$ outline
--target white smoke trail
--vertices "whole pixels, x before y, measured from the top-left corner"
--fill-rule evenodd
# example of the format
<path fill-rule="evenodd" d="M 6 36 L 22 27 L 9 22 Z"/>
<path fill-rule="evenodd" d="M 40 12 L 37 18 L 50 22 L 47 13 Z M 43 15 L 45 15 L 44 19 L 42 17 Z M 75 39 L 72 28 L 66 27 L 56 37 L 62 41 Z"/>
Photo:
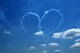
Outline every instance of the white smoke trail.
<path fill-rule="evenodd" d="M 57 30 L 59 28 L 63 21 L 63 15 L 60 11 L 60 10 L 55 9 L 51 9 L 47 11 L 46 10 L 43 16 L 42 16 L 40 20 L 40 16 L 38 14 L 31 12 L 27 13 L 22 17 L 20 22 L 21 24 L 22 29 L 26 32 L 28 31 L 24 28 L 23 24 L 23 20 L 26 16 L 32 14 L 30 15 L 35 15 L 38 19 L 39 22 L 38 23 L 39 30 L 36 34 L 38 33 L 39 33 L 39 34 L 38 35 L 42 34 L 40 35 L 44 35 L 43 34 L 38 32 L 40 32 L 42 31 L 44 33 L 42 30 L 41 23 L 45 16 L 51 12 L 54 11 L 59 12 L 57 13 L 61 16 L 61 20 L 55 29 L 50 32 L 50 33 L 46 34 L 47 35 Z"/>
<path fill-rule="evenodd" d="M 22 29 L 26 32 L 28 33 L 28 31 L 24 28 L 23 24 L 23 20 L 26 16 L 32 14 L 30 15 L 35 15 L 38 19 L 39 21 L 40 19 L 39 15 L 35 14 L 37 13 L 30 12 L 28 13 L 27 13 L 22 17 L 20 22 L 21 24 Z M 40 25 L 39 27 L 41 28 Z"/>
<path fill-rule="evenodd" d="M 59 12 L 57 13 L 61 16 L 61 20 L 55 29 L 50 32 L 51 33 L 45 34 L 47 35 L 52 33 L 58 29 L 63 22 L 63 15 L 60 11 L 60 10 L 55 9 L 51 9 L 47 11 L 45 11 L 45 12 L 41 19 L 41 22 L 47 14 L 53 11 Z"/>

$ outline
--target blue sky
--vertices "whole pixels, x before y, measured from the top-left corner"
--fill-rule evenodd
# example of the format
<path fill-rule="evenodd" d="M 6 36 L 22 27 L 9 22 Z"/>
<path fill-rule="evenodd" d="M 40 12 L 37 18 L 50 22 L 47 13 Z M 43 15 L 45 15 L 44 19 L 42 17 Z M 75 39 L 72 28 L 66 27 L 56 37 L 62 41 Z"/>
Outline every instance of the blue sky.
<path fill-rule="evenodd" d="M 6 1 L 6 0 L 0 0 L 0 53 L 32 53 L 33 52 L 33 53 L 80 53 L 80 1 L 79 0 L 8 0 Z M 38 28 L 38 20 L 36 16 L 33 15 L 27 15 L 27 16 L 25 16 L 25 18 L 24 18 L 22 23 L 23 23 L 23 25 L 26 31 L 28 31 L 28 32 L 26 32 L 23 29 L 21 25 L 21 22 L 20 22 L 22 18 L 26 13 L 31 12 L 35 13 L 40 16 L 40 20 L 42 16 L 44 15 L 45 11 L 51 10 L 50 9 L 57 9 L 57 10 L 60 10 L 60 11 L 63 14 L 63 21 L 60 26 L 55 31 L 53 31 L 57 26 L 61 20 L 60 14 L 58 14 L 58 12 L 55 11 L 51 11 L 49 14 L 45 15 L 44 19 L 42 20 L 42 22 L 41 22 L 42 32 L 44 32 L 44 33 L 42 33 L 42 35 L 39 35 L 39 36 L 38 35 L 34 35 L 34 33 L 39 31 L 39 28 Z M 48 34 L 48 35 L 44 35 L 44 34 Z M 52 33 L 49 32 L 53 31 Z M 48 33 L 50 33 L 49 35 Z"/>

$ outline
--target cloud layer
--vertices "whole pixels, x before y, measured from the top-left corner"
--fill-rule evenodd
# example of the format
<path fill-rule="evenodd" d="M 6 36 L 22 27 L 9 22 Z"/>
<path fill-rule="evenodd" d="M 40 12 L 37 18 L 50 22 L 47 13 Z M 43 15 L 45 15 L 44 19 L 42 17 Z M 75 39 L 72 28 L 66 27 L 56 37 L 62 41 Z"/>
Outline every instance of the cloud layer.
<path fill-rule="evenodd" d="M 52 37 L 58 40 L 60 40 L 61 39 L 61 41 L 63 41 L 63 42 L 66 41 L 66 38 L 68 42 L 70 40 L 75 43 L 74 44 L 70 42 L 71 44 L 70 45 L 68 43 L 70 49 L 72 49 L 72 48 L 80 48 L 80 38 L 79 38 L 80 37 L 80 29 L 79 28 L 72 28 L 72 29 L 69 29 L 61 32 L 53 33 L 53 36 Z M 65 43 L 59 43 L 59 42 L 51 42 L 47 44 L 44 43 L 44 44 L 40 44 L 39 46 L 43 48 L 44 46 L 46 49 L 48 46 L 49 48 L 54 48 L 53 50 L 55 53 L 62 52 L 62 50 L 61 49 L 55 49 L 63 45 L 64 46 L 63 44 Z M 35 35 L 38 35 L 39 36 L 39 35 L 43 35 L 43 31 L 36 32 Z M 37 49 L 37 48 L 32 46 L 32 47 L 30 47 L 30 50 Z M 42 53 L 48 53 L 48 51 L 47 50 L 43 50 Z M 75 38 L 75 37 L 78 37 L 78 38 Z M 63 40 L 64 40 L 64 41 Z M 72 40 L 73 40 L 73 41 Z M 67 42 L 66 42 L 67 43 Z M 39 49 L 39 48 L 38 48 Z"/>

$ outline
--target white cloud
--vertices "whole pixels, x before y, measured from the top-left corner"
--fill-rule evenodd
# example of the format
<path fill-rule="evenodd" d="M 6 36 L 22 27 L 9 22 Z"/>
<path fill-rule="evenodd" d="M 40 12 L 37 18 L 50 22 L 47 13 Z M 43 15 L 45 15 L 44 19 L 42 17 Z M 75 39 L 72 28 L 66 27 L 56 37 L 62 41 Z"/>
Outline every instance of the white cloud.
<path fill-rule="evenodd" d="M 43 50 L 42 53 L 47 53 L 47 50 Z"/>
<path fill-rule="evenodd" d="M 44 34 L 44 32 L 43 31 L 39 31 L 34 34 L 35 35 L 39 36 Z"/>
<path fill-rule="evenodd" d="M 54 52 L 60 52 L 62 50 L 54 50 Z"/>
<path fill-rule="evenodd" d="M 33 46 L 32 46 L 28 49 L 32 50 L 37 49 Z"/>
<path fill-rule="evenodd" d="M 80 39 L 76 39 L 75 42 L 80 42 Z"/>
<path fill-rule="evenodd" d="M 11 34 L 13 32 L 9 31 L 4 31 L 5 34 Z"/>
<path fill-rule="evenodd" d="M 57 38 L 55 39 L 60 38 L 61 38 L 62 32 L 57 32 L 59 33 L 54 33 L 53 36 L 53 38 Z"/>
<path fill-rule="evenodd" d="M 80 29 L 78 28 L 72 28 L 74 29 L 69 29 L 65 31 L 57 33 L 54 33 L 53 36 L 55 38 L 61 38 L 59 37 L 66 39 L 72 39 L 77 36 L 80 36 Z"/>
<path fill-rule="evenodd" d="M 48 44 L 42 44 L 39 46 L 44 47 L 48 46 L 46 45 Z"/>
<path fill-rule="evenodd" d="M 71 48 L 78 48 L 79 47 L 80 49 L 80 42 L 77 42 L 70 47 Z"/>
<path fill-rule="evenodd" d="M 63 35 L 64 38 L 71 38 L 71 39 L 76 36 L 80 36 L 80 29 L 78 27 L 77 29 L 73 28 L 74 29 L 70 29 L 64 32 Z"/>
<path fill-rule="evenodd" d="M 49 46 L 54 47 L 56 47 L 60 45 L 57 43 L 49 43 Z"/>

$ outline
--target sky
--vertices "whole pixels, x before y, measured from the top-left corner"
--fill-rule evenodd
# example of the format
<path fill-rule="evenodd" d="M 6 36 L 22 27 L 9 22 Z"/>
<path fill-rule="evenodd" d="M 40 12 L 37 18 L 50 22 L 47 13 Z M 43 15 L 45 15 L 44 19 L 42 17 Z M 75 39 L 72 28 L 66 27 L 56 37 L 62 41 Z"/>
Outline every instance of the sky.
<path fill-rule="evenodd" d="M 0 0 L 0 53 L 80 53 L 80 1 L 78 0 Z"/>

